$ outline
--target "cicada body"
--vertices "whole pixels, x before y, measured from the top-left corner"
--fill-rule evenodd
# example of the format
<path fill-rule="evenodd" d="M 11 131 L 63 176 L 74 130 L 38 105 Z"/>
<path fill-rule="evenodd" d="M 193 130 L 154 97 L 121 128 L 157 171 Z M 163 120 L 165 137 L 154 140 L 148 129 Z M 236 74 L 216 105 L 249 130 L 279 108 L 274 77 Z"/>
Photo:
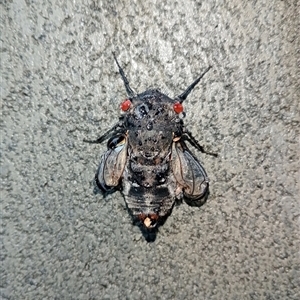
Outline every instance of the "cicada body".
<path fill-rule="evenodd" d="M 179 96 L 173 99 L 155 89 L 146 91 L 140 94 L 134 93 L 130 87 L 127 79 L 116 58 L 115 58 L 129 98 L 121 103 L 121 108 L 124 112 L 118 123 L 101 137 L 90 143 L 100 143 L 106 139 L 109 139 L 106 152 L 102 155 L 100 164 L 95 177 L 96 184 L 104 192 L 111 192 L 118 189 L 123 193 L 127 207 L 134 219 L 139 221 L 145 228 L 151 230 L 164 222 L 171 212 L 176 200 L 184 199 L 189 205 L 200 205 L 204 203 L 208 195 L 209 189 L 209 180 L 203 167 L 187 147 L 186 142 L 188 142 L 202 152 L 214 155 L 205 151 L 185 127 L 183 121 L 184 116 L 182 103 L 191 91 L 209 69 L 209 68 Z"/>

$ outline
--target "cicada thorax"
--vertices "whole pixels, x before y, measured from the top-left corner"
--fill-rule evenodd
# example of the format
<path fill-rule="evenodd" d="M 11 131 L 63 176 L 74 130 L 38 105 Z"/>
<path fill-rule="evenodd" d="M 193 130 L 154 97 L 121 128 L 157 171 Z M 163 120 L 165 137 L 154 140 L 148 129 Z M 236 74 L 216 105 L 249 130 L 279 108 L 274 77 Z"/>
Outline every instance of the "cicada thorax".
<path fill-rule="evenodd" d="M 128 132 L 128 159 L 123 176 L 122 185 L 126 203 L 133 216 L 141 220 L 144 225 L 149 228 L 156 226 L 160 219 L 169 214 L 173 206 L 175 200 L 176 182 L 170 165 L 173 137 L 176 129 L 179 123 L 178 117 L 173 109 L 174 100 L 156 90 L 145 92 L 132 100 L 132 107 L 126 113 L 125 121 Z"/>

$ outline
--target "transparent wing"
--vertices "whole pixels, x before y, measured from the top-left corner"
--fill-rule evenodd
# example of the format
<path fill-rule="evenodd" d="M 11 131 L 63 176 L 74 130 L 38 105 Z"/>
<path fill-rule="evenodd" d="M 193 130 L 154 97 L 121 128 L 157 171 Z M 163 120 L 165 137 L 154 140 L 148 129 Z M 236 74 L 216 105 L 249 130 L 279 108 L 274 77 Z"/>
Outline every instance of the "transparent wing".
<path fill-rule="evenodd" d="M 209 182 L 206 172 L 200 163 L 193 155 L 189 150 L 183 141 L 179 140 L 178 142 L 173 142 L 172 147 L 171 163 L 174 175 L 178 184 L 181 186 L 186 202 L 192 205 L 197 205 L 196 201 L 208 196 Z"/>
<path fill-rule="evenodd" d="M 119 185 L 126 163 L 127 159 L 127 146 L 128 144 L 126 135 L 120 135 L 110 139 L 108 142 L 108 149 L 101 158 L 100 164 L 98 170 L 96 174 L 96 183 L 99 188 L 105 192 L 111 191 L 112 190 Z"/>

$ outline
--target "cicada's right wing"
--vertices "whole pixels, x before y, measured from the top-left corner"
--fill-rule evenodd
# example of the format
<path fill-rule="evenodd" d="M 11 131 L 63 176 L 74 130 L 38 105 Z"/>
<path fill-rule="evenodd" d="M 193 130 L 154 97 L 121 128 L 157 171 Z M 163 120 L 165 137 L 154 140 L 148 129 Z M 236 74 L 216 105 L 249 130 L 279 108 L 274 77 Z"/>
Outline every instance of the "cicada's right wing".
<path fill-rule="evenodd" d="M 126 163 L 127 159 L 127 154 L 128 140 L 126 135 L 120 133 L 120 135 L 113 137 L 108 141 L 107 145 L 108 149 L 101 158 L 101 161 L 95 177 L 96 185 L 104 192 L 113 191 L 120 183 Z"/>
<path fill-rule="evenodd" d="M 177 182 L 182 189 L 185 201 L 190 205 L 197 206 L 201 205 L 205 202 L 208 195 L 209 189 L 209 181 L 206 173 L 204 169 L 200 163 L 193 155 L 189 150 L 183 141 L 180 140 L 176 142 L 173 142 L 172 146 L 171 163 L 173 173 Z"/>

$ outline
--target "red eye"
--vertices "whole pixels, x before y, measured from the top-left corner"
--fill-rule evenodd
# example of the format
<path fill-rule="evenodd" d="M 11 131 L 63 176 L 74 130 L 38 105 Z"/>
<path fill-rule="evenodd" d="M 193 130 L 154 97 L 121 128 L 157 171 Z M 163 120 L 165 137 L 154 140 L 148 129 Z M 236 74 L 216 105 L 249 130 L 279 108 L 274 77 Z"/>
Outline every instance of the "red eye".
<path fill-rule="evenodd" d="M 179 102 L 175 102 L 173 106 L 174 111 L 178 114 L 182 112 L 183 112 L 183 107 L 181 103 Z"/>
<path fill-rule="evenodd" d="M 128 99 L 124 100 L 121 104 L 120 107 L 122 111 L 126 111 L 130 108 L 131 104 L 131 101 Z"/>

